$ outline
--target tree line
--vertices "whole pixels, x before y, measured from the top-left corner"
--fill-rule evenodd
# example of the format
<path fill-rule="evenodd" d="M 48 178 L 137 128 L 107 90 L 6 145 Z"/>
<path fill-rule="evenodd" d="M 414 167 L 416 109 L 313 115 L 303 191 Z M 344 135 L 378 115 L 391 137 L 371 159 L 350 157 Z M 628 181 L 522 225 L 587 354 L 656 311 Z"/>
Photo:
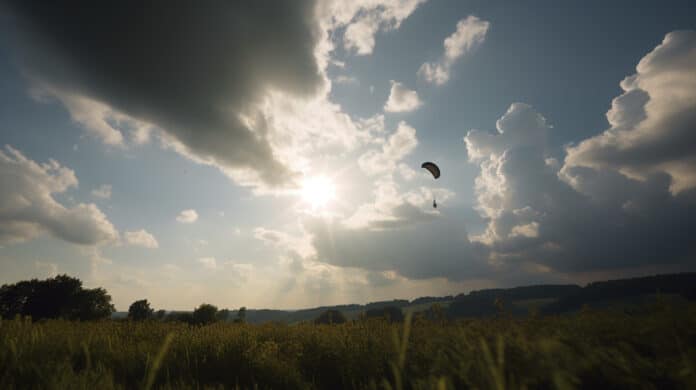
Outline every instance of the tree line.
<path fill-rule="evenodd" d="M 85 289 L 80 279 L 65 275 L 59 275 L 45 280 L 32 279 L 11 284 L 5 284 L 0 287 L 0 317 L 4 319 L 11 319 L 17 317 L 29 317 L 35 321 L 50 319 L 81 320 L 101 320 L 110 319 L 115 310 L 111 297 L 104 288 Z M 200 325 L 229 320 L 230 312 L 227 308 L 220 310 L 215 306 L 204 302 L 190 313 L 186 312 L 181 313 L 173 312 L 168 313 L 164 310 L 154 310 L 146 298 L 134 302 L 130 305 L 127 319 L 135 321 L 153 320 L 174 321 L 180 321 L 192 324 Z M 242 307 L 237 312 L 234 322 L 245 322 L 246 314 L 246 308 Z"/>
<path fill-rule="evenodd" d="M 17 317 L 29 317 L 35 321 L 51 319 L 80 320 L 103 320 L 111 318 L 115 310 L 111 297 L 104 288 L 85 289 L 80 279 L 66 275 L 60 275 L 44 280 L 33 279 L 0 286 L 0 318 L 11 319 Z M 246 307 L 241 307 L 237 312 L 235 318 L 230 318 L 232 312 L 227 309 L 219 309 L 211 304 L 203 303 L 191 312 L 168 312 L 164 310 L 155 310 L 147 299 L 140 299 L 130 304 L 126 321 L 145 321 L 150 320 L 183 322 L 193 325 L 203 325 L 221 321 L 246 322 Z M 400 308 L 395 306 L 369 308 L 361 317 L 366 318 L 382 318 L 394 322 L 402 322 L 404 317 Z M 313 322 L 317 324 L 339 324 L 348 321 L 340 310 L 326 309 Z"/>

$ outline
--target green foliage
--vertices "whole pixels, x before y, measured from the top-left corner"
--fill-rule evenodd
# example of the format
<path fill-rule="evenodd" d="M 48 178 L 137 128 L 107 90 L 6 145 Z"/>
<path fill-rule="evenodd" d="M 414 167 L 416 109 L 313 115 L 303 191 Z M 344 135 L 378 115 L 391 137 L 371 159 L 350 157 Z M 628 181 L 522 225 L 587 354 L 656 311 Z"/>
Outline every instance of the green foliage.
<path fill-rule="evenodd" d="M 130 306 L 128 312 L 128 318 L 136 321 L 140 321 L 148 319 L 153 317 L 154 311 L 151 307 L 147 299 L 143 299 L 133 302 Z"/>
<path fill-rule="evenodd" d="M 204 303 L 194 310 L 192 315 L 193 323 L 201 325 L 210 324 L 218 320 L 217 314 L 218 310 L 216 306 L 209 304 Z"/>
<path fill-rule="evenodd" d="M 32 322 L 18 318 L 0 321 L 0 388 L 79 388 L 120 389 L 143 388 L 371 389 L 429 389 L 604 388 L 623 389 L 646 388 L 696 388 L 696 303 L 678 307 L 659 303 L 634 315 L 621 311 L 600 311 L 589 308 L 564 316 L 517 318 L 502 316 L 492 318 L 434 322 L 421 317 L 412 321 L 408 314 L 402 324 L 372 319 L 328 326 L 306 323 L 293 326 L 281 324 L 252 325 L 232 322 L 218 322 L 204 326 L 192 326 L 182 322 L 128 321 L 74 322 L 62 320 Z"/>
<path fill-rule="evenodd" d="M 219 321 L 227 321 L 230 315 L 230 310 L 228 309 L 220 309 L 222 310 L 218 310 L 216 314 L 216 319 Z"/>
<path fill-rule="evenodd" d="M 244 306 L 240 308 L 237 313 L 237 317 L 235 320 L 235 322 L 240 323 L 245 323 L 246 321 L 246 314 L 247 310 Z"/>
<path fill-rule="evenodd" d="M 59 275 L 45 280 L 34 279 L 27 281 L 22 281 L 0 287 L 0 317 L 5 318 L 12 318 L 16 316 L 28 316 L 35 320 L 60 318 L 74 320 L 94 320 L 108 318 L 115 310 L 111 302 L 111 298 L 103 288 L 83 289 L 81 280 L 65 275 Z"/>

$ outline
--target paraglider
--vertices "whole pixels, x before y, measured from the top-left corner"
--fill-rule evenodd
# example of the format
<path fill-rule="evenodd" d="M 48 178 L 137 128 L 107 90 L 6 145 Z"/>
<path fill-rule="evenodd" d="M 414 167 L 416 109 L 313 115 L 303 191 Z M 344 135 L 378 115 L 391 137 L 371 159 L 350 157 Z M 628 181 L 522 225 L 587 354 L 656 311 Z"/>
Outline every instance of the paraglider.
<path fill-rule="evenodd" d="M 435 179 L 438 179 L 440 176 L 440 171 L 439 167 L 435 164 L 431 162 L 426 162 L 422 163 L 421 167 L 427 170 L 432 174 Z M 437 204 L 435 198 L 433 200 L 433 208 L 437 208 Z"/>

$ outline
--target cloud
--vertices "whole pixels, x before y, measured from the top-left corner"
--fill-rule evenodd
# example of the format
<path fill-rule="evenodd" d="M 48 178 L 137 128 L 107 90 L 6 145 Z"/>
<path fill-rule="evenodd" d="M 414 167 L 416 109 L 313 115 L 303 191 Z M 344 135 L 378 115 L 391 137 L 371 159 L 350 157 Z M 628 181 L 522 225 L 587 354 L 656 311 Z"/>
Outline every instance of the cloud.
<path fill-rule="evenodd" d="M 617 142 L 617 137 L 609 135 L 616 127 L 631 128 L 643 120 L 641 110 L 616 109 L 627 101 L 633 104 L 647 101 L 647 97 L 625 94 L 615 100 L 609 118 L 614 127 L 601 135 L 568 149 L 564 165 L 552 156 L 563 152 L 549 146 L 548 138 L 553 127 L 528 104 L 514 103 L 496 123 L 497 133 L 471 130 L 464 139 L 470 161 L 479 165 L 480 172 L 475 182 L 478 211 L 488 222 L 485 232 L 473 240 L 486 245 L 491 252 L 489 259 L 507 269 L 539 269 L 545 272 L 575 273 L 656 267 L 693 263 L 696 248 L 689 236 L 696 228 L 696 191 L 689 189 L 676 193 L 671 191 L 672 177 L 665 172 L 654 172 L 641 177 L 622 173 L 622 168 L 609 164 L 578 164 L 580 150 L 589 150 L 589 146 Z M 684 124 L 674 120 L 668 127 L 650 128 L 650 133 L 642 136 L 656 140 L 655 149 L 645 149 L 644 161 L 650 164 L 660 153 L 660 137 L 678 130 Z M 681 53 L 673 53 L 662 66 L 672 68 L 685 60 Z M 672 49 L 679 51 L 694 51 L 688 46 L 680 45 Z M 635 165 L 643 165 L 642 159 L 636 158 Z M 644 58 L 654 58 L 654 52 Z"/>
<path fill-rule="evenodd" d="M 109 199 L 111 198 L 112 190 L 112 186 L 110 185 L 103 185 L 91 191 L 92 196 L 103 199 Z"/>
<path fill-rule="evenodd" d="M 177 221 L 181 223 L 192 223 L 198 220 L 198 214 L 196 210 L 190 209 L 185 209 L 187 210 L 182 210 L 176 218 Z"/>
<path fill-rule="evenodd" d="M 62 240 L 81 245 L 95 245 L 112 241 L 118 238 L 118 233 L 112 224 L 95 204 L 80 203 L 72 207 L 66 207 L 53 197 L 57 194 L 62 194 L 79 184 L 74 171 L 60 165 L 55 159 L 41 165 L 27 158 L 19 151 L 7 145 L 4 150 L 0 150 L 0 244 L 29 241 L 44 232 Z"/>
<path fill-rule="evenodd" d="M 88 135 L 97 139 L 107 145 L 121 147 L 125 146 L 124 132 L 129 134 L 131 141 L 136 144 L 144 144 L 148 139 L 153 126 L 143 121 L 137 120 L 120 111 L 104 103 L 82 95 L 59 88 L 33 75 L 29 75 L 33 84 L 30 90 L 30 95 L 39 102 L 49 102 L 54 99 L 63 104 L 70 114 L 72 120 L 81 125 Z"/>
<path fill-rule="evenodd" d="M 216 269 L 217 267 L 217 262 L 215 258 L 213 257 L 202 257 L 197 259 L 198 262 L 202 264 L 204 268 L 211 269 Z"/>
<path fill-rule="evenodd" d="M 155 237 L 144 229 L 133 231 L 126 231 L 124 234 L 124 240 L 128 245 L 139 246 L 146 248 L 154 249 L 159 247 L 158 243 Z"/>
<path fill-rule="evenodd" d="M 398 125 L 396 130 L 387 140 L 382 146 L 381 150 L 369 150 L 363 154 L 358 159 L 358 164 L 362 171 L 370 175 L 389 173 L 395 170 L 398 162 L 413 151 L 418 144 L 416 134 L 416 130 L 405 122 L 401 121 Z"/>
<path fill-rule="evenodd" d="M 335 36 L 342 37 L 347 47 L 358 48 L 362 55 L 373 49 L 375 33 L 398 28 L 423 0 L 370 0 L 353 2 L 300 0 L 278 4 L 269 0 L 248 3 L 228 2 L 210 4 L 203 7 L 181 2 L 164 10 L 160 7 L 143 7 L 139 2 L 122 2 L 103 7 L 55 2 L 46 8 L 11 0 L 8 7 L 16 22 L 2 27 L 14 40 L 17 63 L 32 84 L 33 95 L 42 100 L 56 99 L 66 107 L 74 121 L 82 125 L 88 133 L 106 144 L 121 147 L 148 142 L 153 134 L 163 147 L 173 150 L 197 163 L 215 166 L 238 184 L 251 187 L 257 193 L 267 193 L 292 188 L 308 163 L 306 156 L 348 150 L 358 145 L 361 134 L 353 120 L 329 100 L 330 83 L 325 70 L 331 63 L 340 64 L 331 58 Z"/>
<path fill-rule="evenodd" d="M 164 131 L 170 141 L 178 143 L 182 150 L 205 162 L 227 169 L 248 171 L 264 183 L 279 185 L 291 178 L 289 169 L 277 159 L 268 140 L 268 130 L 258 108 L 268 92 L 276 90 L 301 98 L 313 96 L 324 88 L 325 81 L 314 53 L 322 36 L 313 1 L 239 3 L 235 2 L 214 3 L 203 7 L 184 2 L 166 7 L 145 7 L 137 2 L 120 2 L 100 7 L 55 2 L 39 8 L 24 2 L 10 2 L 10 10 L 16 16 L 18 60 L 25 73 L 46 91 L 61 99 L 77 121 L 98 132 L 104 141 L 111 144 L 120 144 L 118 127 L 112 125 L 111 113 L 145 123 L 151 124 Z"/>
<path fill-rule="evenodd" d="M 382 1 L 366 0 L 356 1 L 330 1 L 323 4 L 320 12 L 326 15 L 330 15 L 332 23 L 338 26 L 346 26 L 343 36 L 344 49 L 354 52 L 358 55 L 367 55 L 373 52 L 375 44 L 375 35 L 380 31 L 389 31 L 399 28 L 401 22 L 414 12 L 419 5 L 425 2 L 425 0 L 386 0 Z"/>
<path fill-rule="evenodd" d="M 316 251 L 316 260 L 322 262 L 342 267 L 352 267 L 375 271 L 391 271 L 411 279 L 422 279 L 442 277 L 452 280 L 474 279 L 492 270 L 486 260 L 486 249 L 482 244 L 469 242 L 462 224 L 445 218 L 429 219 L 418 229 L 400 224 L 392 225 L 384 229 L 352 228 L 328 219 L 315 218 L 305 221 L 305 227 L 312 238 L 312 244 Z M 419 213 L 418 218 L 424 215 Z"/>
<path fill-rule="evenodd" d="M 307 237 L 302 235 L 295 236 L 282 231 L 260 227 L 254 229 L 253 234 L 254 238 L 272 246 L 279 248 L 287 255 L 293 258 L 300 257 L 307 257 L 312 255 L 313 251 Z"/>
<path fill-rule="evenodd" d="M 375 185 L 374 196 L 374 201 L 359 206 L 353 214 L 343 220 L 342 224 L 347 227 L 353 229 L 382 230 L 408 226 L 424 222 L 432 221 L 440 216 L 439 212 L 430 209 L 430 203 L 435 196 L 442 204 L 455 195 L 452 191 L 440 188 L 433 189 L 422 187 L 415 190 L 401 192 L 399 186 L 388 176 L 377 181 Z"/>
<path fill-rule="evenodd" d="M 391 80 L 390 94 L 386 103 L 385 102 L 384 110 L 388 112 L 405 112 L 412 111 L 420 107 L 422 104 L 416 91 L 407 89 L 402 83 Z"/>
<path fill-rule="evenodd" d="M 615 170 L 628 177 L 644 181 L 657 174 L 664 173 L 670 176 L 670 189 L 674 194 L 696 187 L 696 133 L 693 128 L 696 124 L 696 31 L 676 31 L 666 35 L 662 43 L 640 61 L 635 74 L 628 77 L 620 83 L 624 93 L 613 100 L 611 108 L 606 116 L 611 126 L 608 130 L 567 149 L 566 170 L 572 167 L 583 167 Z"/>
<path fill-rule="evenodd" d="M 338 84 L 347 84 L 345 85 L 352 84 L 358 84 L 358 80 L 356 77 L 352 76 L 342 75 L 338 75 L 333 81 Z"/>
<path fill-rule="evenodd" d="M 445 52 L 441 59 L 436 62 L 427 62 L 421 65 L 417 73 L 426 80 L 437 85 L 443 85 L 449 80 L 451 68 L 458 59 L 466 55 L 481 45 L 484 41 L 490 25 L 490 23 L 470 14 L 467 18 L 458 21 L 455 32 L 444 40 L 444 46 Z"/>

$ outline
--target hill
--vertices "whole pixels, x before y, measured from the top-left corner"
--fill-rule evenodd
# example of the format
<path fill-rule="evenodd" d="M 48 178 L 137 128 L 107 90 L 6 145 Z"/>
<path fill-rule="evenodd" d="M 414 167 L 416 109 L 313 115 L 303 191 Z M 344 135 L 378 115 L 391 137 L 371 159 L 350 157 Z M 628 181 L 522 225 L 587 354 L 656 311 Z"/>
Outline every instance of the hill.
<path fill-rule="evenodd" d="M 514 316 L 523 316 L 535 311 L 544 314 L 560 314 L 576 311 L 585 306 L 596 308 L 641 306 L 655 299 L 657 294 L 672 301 L 696 300 L 696 273 L 681 273 L 595 282 L 583 287 L 572 284 L 559 285 L 553 284 L 477 290 L 455 296 L 431 297 L 421 297 L 411 300 L 397 299 L 389 301 L 381 301 L 364 304 L 351 304 L 319 307 L 296 310 L 246 309 L 246 320 L 250 323 L 265 323 L 270 322 L 293 323 L 312 321 L 327 310 L 337 310 L 343 313 L 347 319 L 355 319 L 369 310 L 393 306 L 405 311 L 424 312 L 437 303 L 446 313 L 449 318 L 480 317 L 492 317 L 501 311 Z M 231 310 L 228 319 L 233 320 L 237 315 L 237 310 Z M 125 317 L 126 313 L 117 312 L 111 317 L 116 318 Z"/>

